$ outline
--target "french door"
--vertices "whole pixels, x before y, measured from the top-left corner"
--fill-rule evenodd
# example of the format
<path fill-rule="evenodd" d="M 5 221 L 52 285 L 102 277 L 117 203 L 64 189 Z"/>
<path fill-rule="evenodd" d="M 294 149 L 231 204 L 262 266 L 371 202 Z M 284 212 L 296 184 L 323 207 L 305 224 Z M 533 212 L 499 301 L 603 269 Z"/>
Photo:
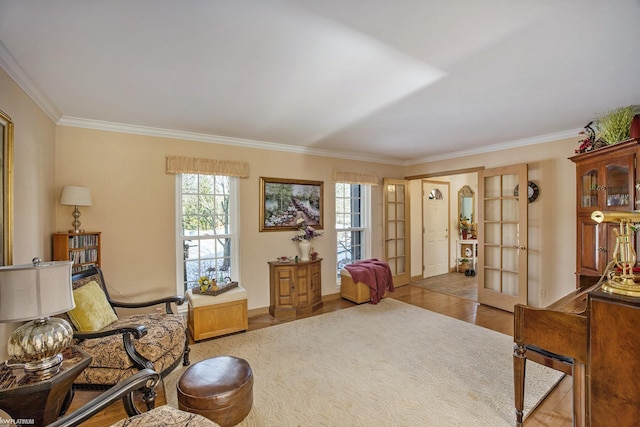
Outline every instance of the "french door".
<path fill-rule="evenodd" d="M 400 286 L 408 284 L 410 280 L 410 219 L 409 190 L 408 181 L 399 179 L 384 178 L 383 182 L 384 204 L 383 216 L 385 245 L 384 251 L 385 255 L 385 261 L 388 263 L 392 273 L 394 286 Z"/>
<path fill-rule="evenodd" d="M 515 304 L 527 304 L 527 280 L 528 266 L 527 262 L 528 226 L 527 205 L 528 201 L 527 192 L 527 163 L 479 171 L 479 195 L 478 236 L 480 249 L 478 256 L 478 302 L 512 312 Z"/>

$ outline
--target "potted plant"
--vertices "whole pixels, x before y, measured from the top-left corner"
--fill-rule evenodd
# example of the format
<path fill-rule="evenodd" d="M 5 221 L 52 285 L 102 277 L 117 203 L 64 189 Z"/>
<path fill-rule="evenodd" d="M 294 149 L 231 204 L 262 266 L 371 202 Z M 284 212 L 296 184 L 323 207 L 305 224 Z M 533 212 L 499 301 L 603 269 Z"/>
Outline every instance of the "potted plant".
<path fill-rule="evenodd" d="M 598 120 L 596 134 L 596 140 L 604 142 L 609 145 L 615 144 L 630 138 L 630 130 L 632 121 L 635 114 L 635 106 L 629 106 L 625 107 L 621 107 L 607 113 Z"/>
<path fill-rule="evenodd" d="M 472 229 L 472 225 L 466 217 L 460 216 L 459 227 L 459 231 L 460 229 L 462 239 L 466 240 L 469 236 L 469 233 Z"/>

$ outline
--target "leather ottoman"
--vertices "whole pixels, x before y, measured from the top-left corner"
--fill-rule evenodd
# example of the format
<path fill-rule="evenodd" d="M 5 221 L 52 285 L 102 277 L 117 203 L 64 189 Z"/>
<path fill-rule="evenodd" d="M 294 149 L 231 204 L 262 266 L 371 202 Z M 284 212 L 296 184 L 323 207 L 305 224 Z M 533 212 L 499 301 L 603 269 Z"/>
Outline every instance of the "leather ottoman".
<path fill-rule="evenodd" d="M 183 373 L 176 384 L 179 409 L 202 415 L 223 427 L 233 426 L 239 423 L 247 416 L 251 409 L 253 401 L 253 375 L 250 365 L 243 359 L 230 356 L 217 356 L 193 364 Z"/>

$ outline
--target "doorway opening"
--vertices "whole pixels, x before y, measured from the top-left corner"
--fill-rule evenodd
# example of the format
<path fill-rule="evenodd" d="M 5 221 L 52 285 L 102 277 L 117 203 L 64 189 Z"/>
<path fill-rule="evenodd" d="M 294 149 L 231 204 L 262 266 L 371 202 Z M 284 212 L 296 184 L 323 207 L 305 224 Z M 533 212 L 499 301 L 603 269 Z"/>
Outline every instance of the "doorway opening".
<path fill-rule="evenodd" d="M 411 205 L 411 222 L 410 227 L 412 231 L 411 250 L 411 284 L 442 293 L 457 296 L 478 302 L 477 291 L 478 277 L 474 274 L 477 267 L 477 244 L 462 244 L 466 241 L 473 242 L 477 237 L 472 229 L 477 222 L 478 211 L 476 194 L 478 189 L 478 168 L 473 170 L 455 171 L 436 176 L 408 178 L 412 200 L 420 201 Z"/>

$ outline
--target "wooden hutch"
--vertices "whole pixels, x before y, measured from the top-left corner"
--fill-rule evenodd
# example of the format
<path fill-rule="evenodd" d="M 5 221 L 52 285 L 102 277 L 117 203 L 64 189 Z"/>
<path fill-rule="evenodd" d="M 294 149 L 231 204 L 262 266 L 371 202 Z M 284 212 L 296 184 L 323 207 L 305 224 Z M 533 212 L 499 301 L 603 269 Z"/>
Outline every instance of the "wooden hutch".
<path fill-rule="evenodd" d="M 637 160 L 640 155 L 640 139 L 631 139 L 623 142 L 570 157 L 576 165 L 577 202 L 576 206 L 577 226 L 576 273 L 577 287 L 584 287 L 594 284 L 598 281 L 612 256 L 616 240 L 613 229 L 619 225 L 611 223 L 598 224 L 591 219 L 591 213 L 596 210 L 605 211 L 629 211 L 640 210 L 640 184 L 637 171 Z"/>

